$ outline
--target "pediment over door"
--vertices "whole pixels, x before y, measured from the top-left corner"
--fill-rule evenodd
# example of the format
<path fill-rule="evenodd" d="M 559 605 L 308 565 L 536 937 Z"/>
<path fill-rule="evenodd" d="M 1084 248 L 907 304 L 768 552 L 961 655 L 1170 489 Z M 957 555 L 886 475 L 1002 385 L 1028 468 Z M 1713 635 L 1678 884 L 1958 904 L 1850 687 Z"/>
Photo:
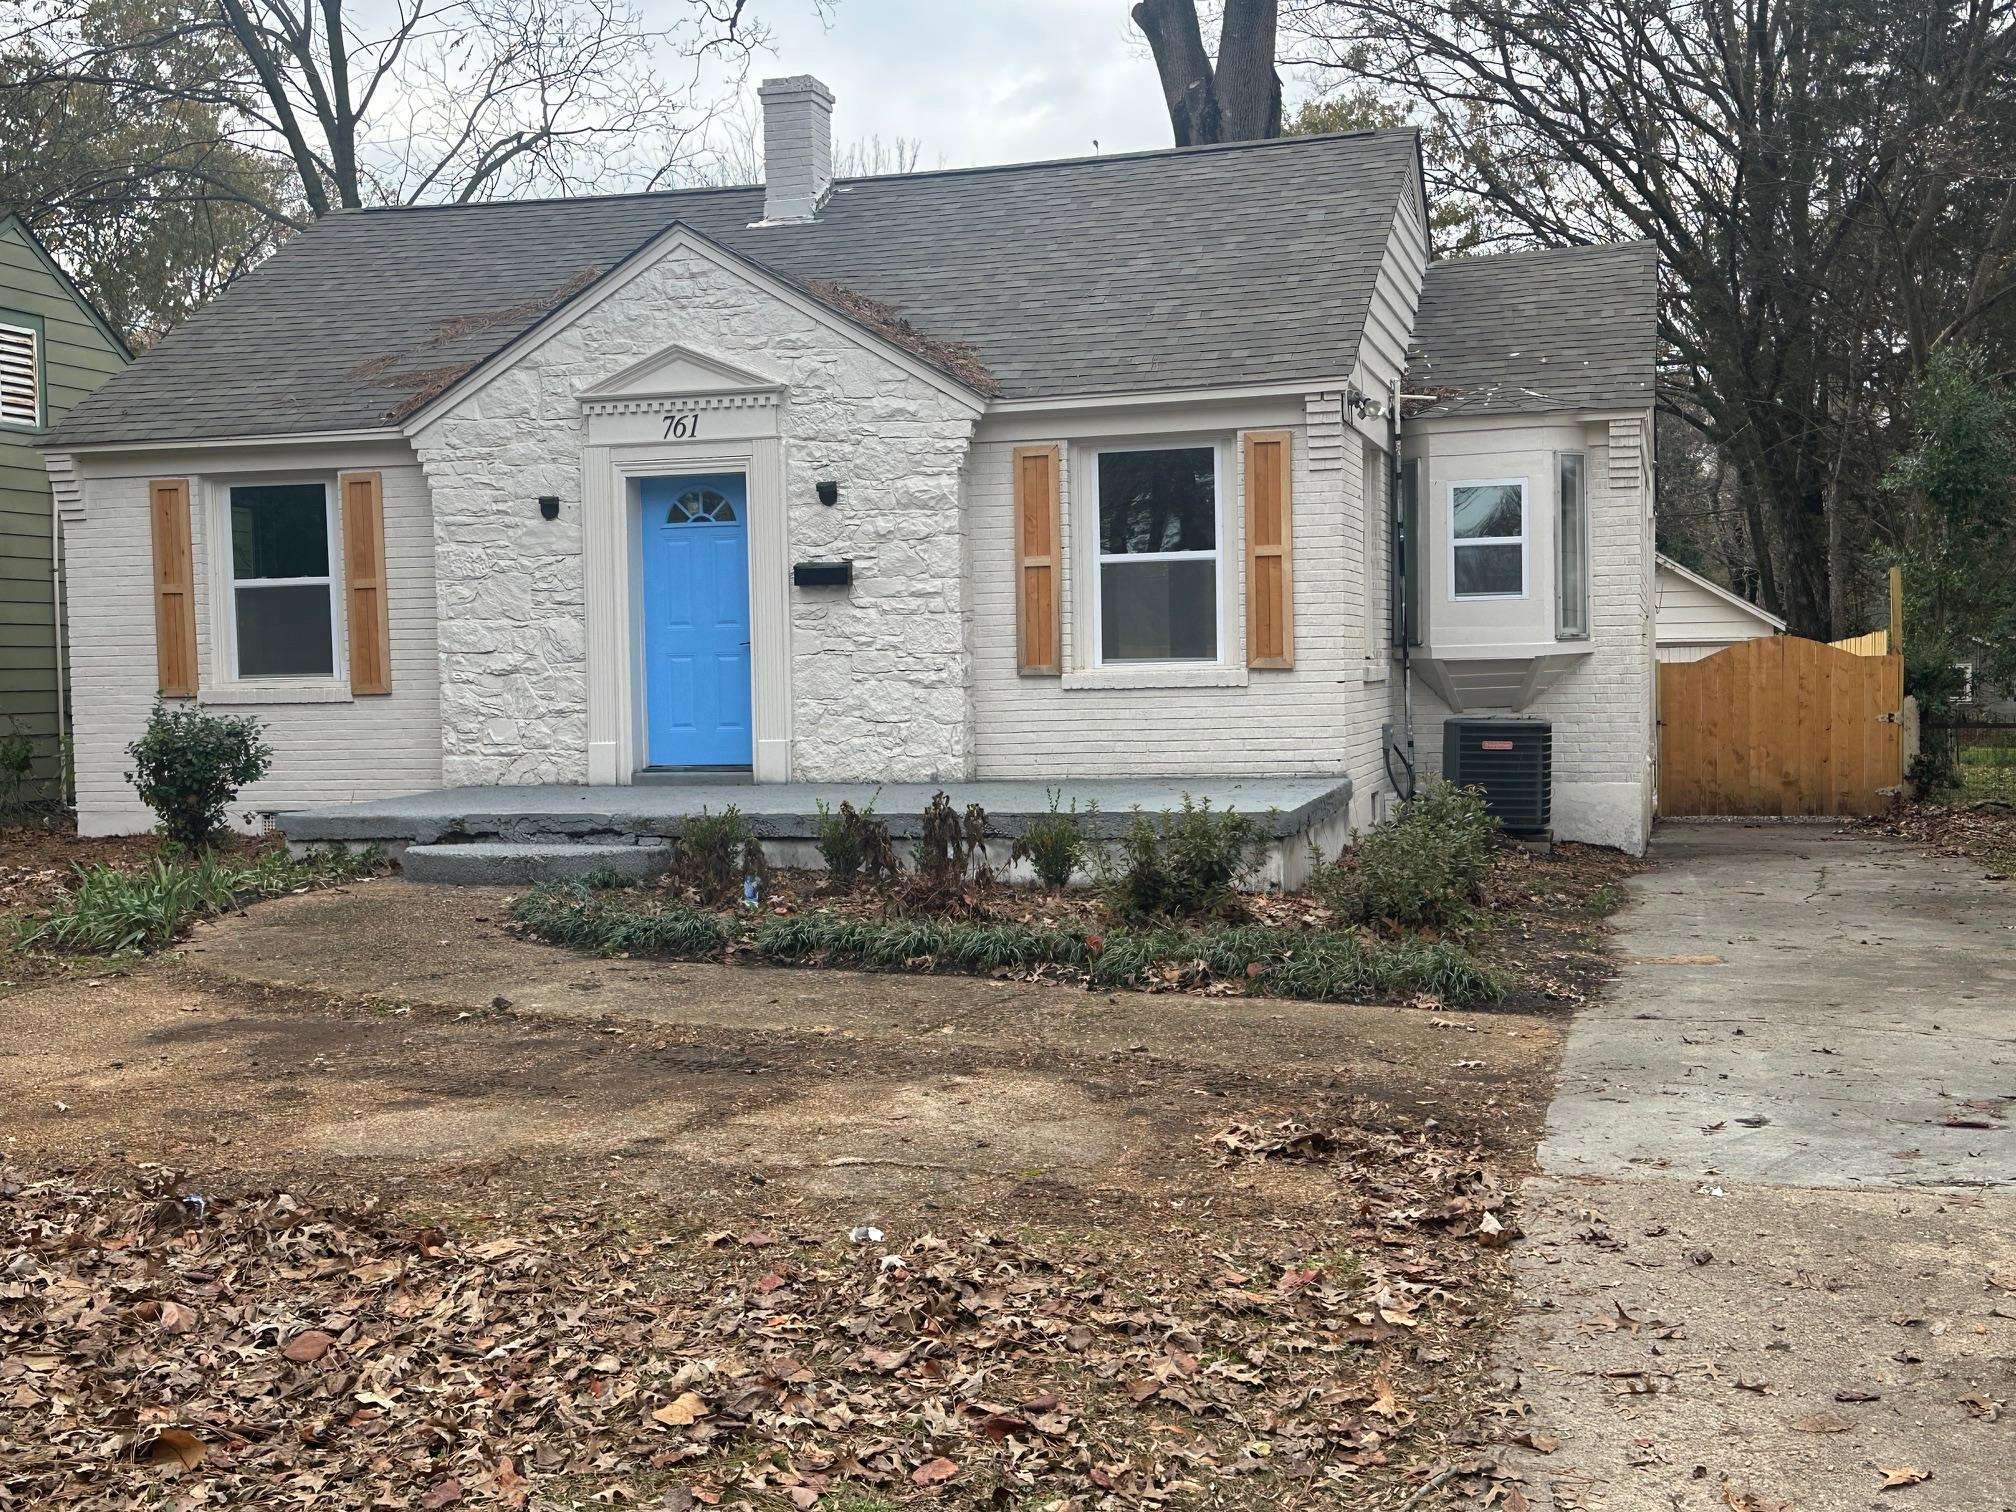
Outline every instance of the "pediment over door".
<path fill-rule="evenodd" d="M 785 387 L 781 380 L 691 348 L 674 345 L 625 368 L 580 393 L 583 406 L 597 406 L 627 401 L 730 396 L 779 395 Z"/>
<path fill-rule="evenodd" d="M 602 444 L 651 440 L 697 441 L 727 435 L 774 434 L 776 414 L 785 394 L 785 385 L 778 379 L 694 349 L 675 344 L 621 370 L 580 392 L 579 401 L 590 423 L 591 439 Z"/>

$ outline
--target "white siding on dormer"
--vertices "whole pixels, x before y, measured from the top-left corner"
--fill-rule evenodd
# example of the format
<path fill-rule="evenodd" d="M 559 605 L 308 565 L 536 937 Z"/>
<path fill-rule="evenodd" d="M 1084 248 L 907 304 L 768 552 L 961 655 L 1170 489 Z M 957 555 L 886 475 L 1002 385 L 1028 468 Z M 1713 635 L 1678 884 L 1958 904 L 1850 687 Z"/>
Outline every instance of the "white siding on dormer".
<path fill-rule="evenodd" d="M 1427 239 L 1415 215 L 1401 212 L 1413 201 L 1411 189 L 1396 213 L 1374 286 L 1356 364 L 1358 386 L 1371 396 L 1386 400 L 1404 374 L 1428 257 Z M 1387 442 L 1385 420 L 1361 424 L 1369 439 L 1382 446 Z"/>

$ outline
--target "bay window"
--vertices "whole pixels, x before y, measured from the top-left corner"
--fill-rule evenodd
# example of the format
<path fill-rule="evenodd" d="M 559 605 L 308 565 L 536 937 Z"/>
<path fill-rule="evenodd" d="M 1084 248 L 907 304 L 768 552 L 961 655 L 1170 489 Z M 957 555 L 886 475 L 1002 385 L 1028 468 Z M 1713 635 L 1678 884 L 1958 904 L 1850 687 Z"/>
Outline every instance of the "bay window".
<path fill-rule="evenodd" d="M 231 486 L 229 494 L 232 674 L 239 678 L 334 677 L 336 612 L 332 574 L 332 516 L 328 486 L 320 481 Z"/>
<path fill-rule="evenodd" d="M 1451 597 L 1457 600 L 1520 598 L 1526 595 L 1526 483 L 1522 478 L 1452 483 L 1450 487 L 1451 549 L 1450 571 Z"/>
<path fill-rule="evenodd" d="M 1093 597 L 1097 659 L 1101 665 L 1152 662 L 1216 662 L 1219 657 L 1220 544 L 1218 451 L 1210 444 L 1101 450 L 1096 454 L 1093 475 L 1097 519 L 1096 574 Z"/>

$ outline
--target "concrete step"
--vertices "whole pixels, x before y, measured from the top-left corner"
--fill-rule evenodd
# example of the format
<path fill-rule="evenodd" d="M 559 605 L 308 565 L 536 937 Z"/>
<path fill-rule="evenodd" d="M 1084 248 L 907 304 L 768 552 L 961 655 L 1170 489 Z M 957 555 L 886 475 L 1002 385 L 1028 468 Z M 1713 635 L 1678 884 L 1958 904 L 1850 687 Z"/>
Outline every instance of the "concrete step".
<path fill-rule="evenodd" d="M 610 870 L 629 880 L 645 879 L 661 872 L 670 864 L 671 846 L 664 844 L 566 844 L 463 843 L 407 846 L 401 858 L 401 869 L 409 880 L 446 884 L 507 886 L 575 880 L 599 871 Z"/>

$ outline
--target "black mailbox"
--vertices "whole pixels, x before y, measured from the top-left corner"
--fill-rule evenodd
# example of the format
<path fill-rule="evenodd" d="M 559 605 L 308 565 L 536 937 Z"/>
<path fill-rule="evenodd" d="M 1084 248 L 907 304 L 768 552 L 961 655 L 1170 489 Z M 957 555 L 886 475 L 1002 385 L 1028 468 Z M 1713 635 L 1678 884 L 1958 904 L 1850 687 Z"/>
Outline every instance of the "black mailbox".
<path fill-rule="evenodd" d="M 800 587 L 842 587 L 852 585 L 852 560 L 833 561 L 807 561 L 794 564 L 793 583 Z"/>

